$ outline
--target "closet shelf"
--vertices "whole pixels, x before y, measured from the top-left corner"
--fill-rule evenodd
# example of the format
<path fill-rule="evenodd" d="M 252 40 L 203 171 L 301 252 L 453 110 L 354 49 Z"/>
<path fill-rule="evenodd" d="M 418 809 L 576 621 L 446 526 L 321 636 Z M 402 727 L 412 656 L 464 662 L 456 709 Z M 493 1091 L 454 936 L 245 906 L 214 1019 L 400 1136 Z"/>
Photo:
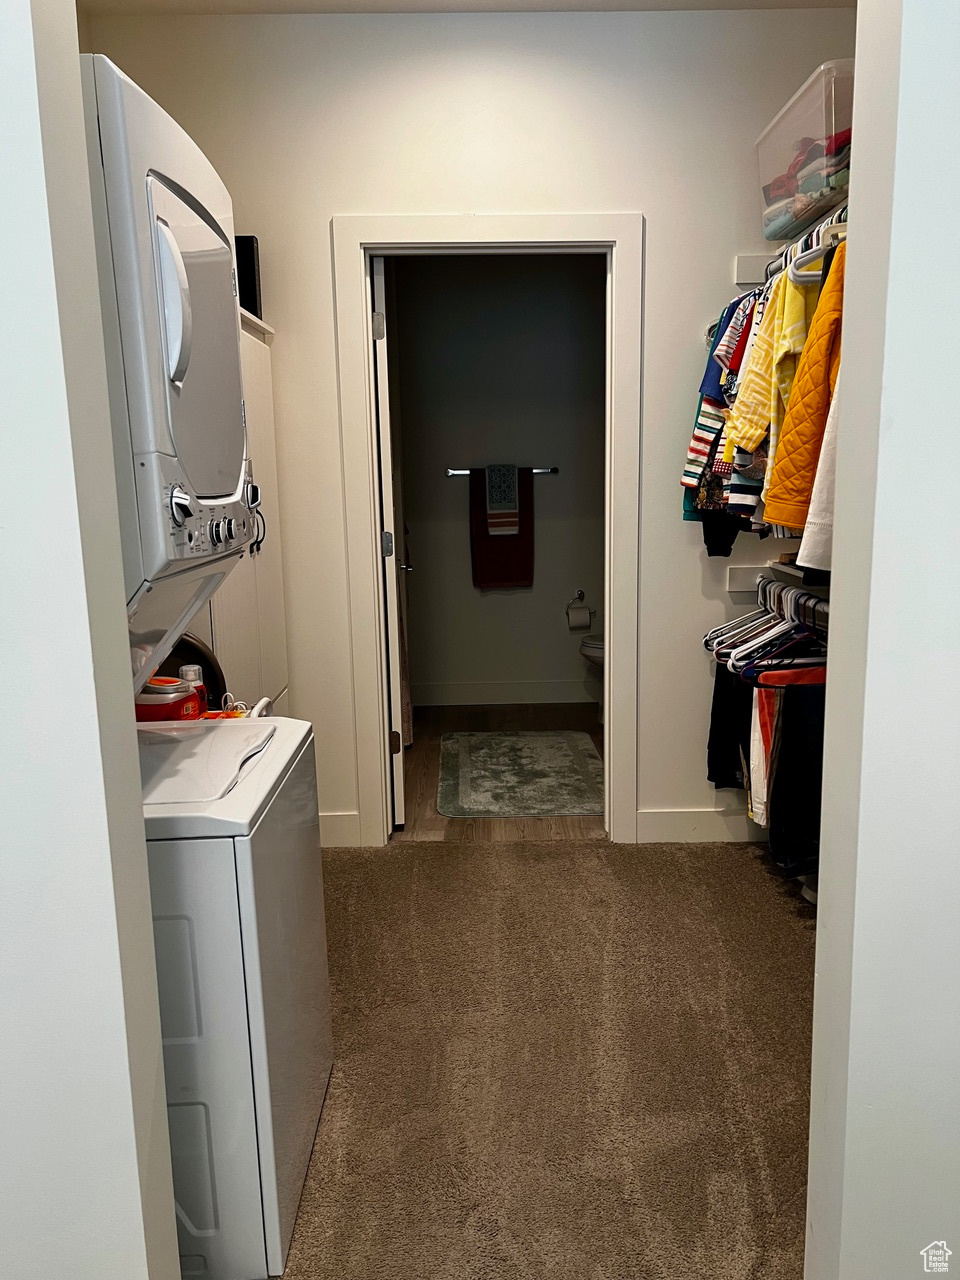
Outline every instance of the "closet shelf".
<path fill-rule="evenodd" d="M 275 329 L 250 312 L 243 308 L 240 308 L 240 316 L 242 326 L 255 333 L 267 339 L 272 339 L 275 335 Z"/>

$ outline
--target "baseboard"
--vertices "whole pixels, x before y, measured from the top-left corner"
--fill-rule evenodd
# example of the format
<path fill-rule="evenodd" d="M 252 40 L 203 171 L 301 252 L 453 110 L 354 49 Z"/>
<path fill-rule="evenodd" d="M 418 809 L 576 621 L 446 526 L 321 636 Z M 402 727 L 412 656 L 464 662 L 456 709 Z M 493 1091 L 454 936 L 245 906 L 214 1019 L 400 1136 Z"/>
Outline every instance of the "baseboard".
<path fill-rule="evenodd" d="M 716 810 L 710 809 L 678 809 L 674 810 L 640 810 L 637 815 L 637 843 L 752 842 L 765 842 L 768 834 L 749 818 L 745 809 Z"/>
<path fill-rule="evenodd" d="M 412 702 L 417 706 L 439 706 L 598 702 L 602 694 L 602 682 L 582 679 L 573 680 L 480 682 L 414 683 L 411 688 Z"/>
<path fill-rule="evenodd" d="M 321 843 L 323 847 L 359 847 L 361 843 L 361 829 L 359 812 L 320 813 L 320 827 Z"/>

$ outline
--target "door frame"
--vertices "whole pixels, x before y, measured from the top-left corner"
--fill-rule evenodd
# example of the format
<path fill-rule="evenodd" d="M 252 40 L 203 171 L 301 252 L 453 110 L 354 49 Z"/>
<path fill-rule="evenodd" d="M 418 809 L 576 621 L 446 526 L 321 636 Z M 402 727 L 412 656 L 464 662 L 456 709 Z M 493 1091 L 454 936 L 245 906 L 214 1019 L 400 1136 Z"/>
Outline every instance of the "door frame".
<path fill-rule="evenodd" d="M 380 846 L 389 839 L 388 708 L 384 678 L 385 622 L 382 593 L 377 431 L 370 287 L 371 258 L 381 255 L 467 253 L 599 252 L 607 257 L 605 584 L 606 645 L 604 679 L 606 770 L 606 825 L 611 841 L 633 843 L 637 835 L 637 812 L 642 335 L 644 220 L 641 213 L 585 213 L 577 214 L 530 214 L 338 216 L 331 220 L 343 491 L 348 579 L 349 620 L 356 735 L 356 772 L 361 845 Z"/>

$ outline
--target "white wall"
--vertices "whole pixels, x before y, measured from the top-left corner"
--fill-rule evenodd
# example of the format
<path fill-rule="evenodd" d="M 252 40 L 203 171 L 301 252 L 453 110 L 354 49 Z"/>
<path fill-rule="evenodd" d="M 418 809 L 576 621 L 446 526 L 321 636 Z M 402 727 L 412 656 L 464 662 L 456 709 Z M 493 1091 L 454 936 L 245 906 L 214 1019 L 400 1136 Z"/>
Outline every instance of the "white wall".
<path fill-rule="evenodd" d="M 0 464 L 4 480 L 1 598 L 5 607 L 0 663 L 10 685 L 0 757 L 0 1027 L 0 1206 L 3 1274 L 26 1280 L 172 1280 L 179 1276 L 148 884 L 133 712 L 103 347 L 82 114 L 75 14 L 68 0 L 8 0 L 0 9 L 0 169 L 9 176 L 0 205 L 0 241 L 8 247 L 4 269 L 6 305 L 0 311 Z"/>
<path fill-rule="evenodd" d="M 677 13 L 94 17 L 91 44 L 112 57 L 178 118 L 214 161 L 235 198 L 238 230 L 260 236 L 265 315 L 278 331 L 274 352 L 293 710 L 323 725 L 322 740 L 334 746 L 320 766 L 321 810 L 348 815 L 324 836 L 350 839 L 357 804 L 329 235 L 331 215 L 368 213 L 641 211 L 648 217 L 642 512 L 639 788 L 643 838 L 724 838 L 729 829 L 713 812 L 719 802 L 703 776 L 711 674 L 700 644 L 701 633 L 730 611 L 723 562 L 705 560 L 697 526 L 681 523 L 679 478 L 704 360 L 703 331 L 733 291 L 733 258 L 739 252 L 762 251 L 752 140 L 819 62 L 853 52 L 853 11 Z M 765 562 L 771 547 L 742 538 L 734 559 L 747 563 Z"/>
<path fill-rule="evenodd" d="M 606 256 L 546 255 L 398 258 L 396 327 L 388 338 L 398 349 L 397 377 L 403 451 L 403 508 L 414 571 L 408 579 L 410 672 L 414 705 L 598 701 L 600 693 L 599 671 L 578 654 L 582 634 L 569 631 L 563 607 L 580 587 L 598 614 L 593 630 L 603 630 Z M 534 479 L 535 545 L 534 586 L 529 590 L 479 592 L 472 584 L 467 478 L 445 479 L 445 468 L 478 466 L 497 461 L 560 467 L 559 475 Z"/>
<path fill-rule="evenodd" d="M 957 444 L 953 351 L 960 340 L 957 266 L 930 227 L 928 175 L 936 168 L 945 128 L 960 115 L 960 10 L 953 0 L 860 0 L 854 128 L 859 159 L 852 176 L 844 325 L 844 390 L 838 429 L 837 514 L 832 601 L 815 1005 L 806 1280 L 897 1280 L 924 1273 L 921 1250 L 936 1239 L 952 1249 L 951 1274 L 960 1266 L 960 928 L 957 834 L 960 827 L 960 685 L 955 671 L 960 633 L 960 578 L 954 505 L 909 459 L 951 457 Z M 950 209 L 960 200 L 960 174 L 948 167 L 937 182 L 937 209 Z"/>

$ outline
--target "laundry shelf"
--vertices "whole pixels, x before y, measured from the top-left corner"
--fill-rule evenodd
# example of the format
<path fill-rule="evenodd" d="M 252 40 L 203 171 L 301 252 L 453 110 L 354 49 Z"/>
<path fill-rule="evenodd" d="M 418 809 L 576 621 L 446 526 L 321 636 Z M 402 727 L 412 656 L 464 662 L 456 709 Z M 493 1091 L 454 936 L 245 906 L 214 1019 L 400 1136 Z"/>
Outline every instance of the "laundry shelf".
<path fill-rule="evenodd" d="M 268 341 L 275 337 L 275 330 L 261 319 L 243 308 L 240 308 L 240 314 L 242 326 L 267 339 Z"/>

